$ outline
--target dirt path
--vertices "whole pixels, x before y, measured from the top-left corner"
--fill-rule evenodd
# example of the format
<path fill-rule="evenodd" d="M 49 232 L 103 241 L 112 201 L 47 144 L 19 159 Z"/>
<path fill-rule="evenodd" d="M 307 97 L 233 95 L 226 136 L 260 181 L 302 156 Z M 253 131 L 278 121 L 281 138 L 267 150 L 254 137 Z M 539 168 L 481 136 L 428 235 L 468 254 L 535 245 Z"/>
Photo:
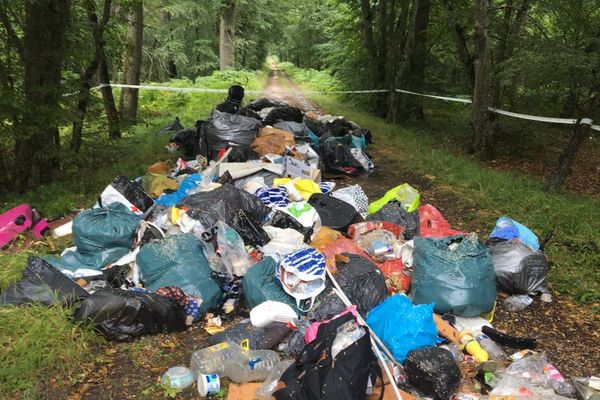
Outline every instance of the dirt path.
<path fill-rule="evenodd" d="M 77 366 L 79 372 L 76 381 L 66 384 L 52 380 L 41 384 L 43 399 L 114 399 L 165 398 L 165 392 L 159 385 L 161 374 L 170 367 L 177 365 L 189 365 L 192 352 L 207 346 L 207 335 L 201 323 L 187 331 L 174 334 L 143 337 L 132 343 L 108 343 L 89 350 L 89 364 Z M 545 351 L 550 359 L 564 375 L 600 375 L 600 321 L 587 311 L 556 295 L 552 304 L 543 303 L 536 299 L 533 305 L 519 313 L 511 313 L 506 310 L 501 301 L 504 296 L 500 294 L 494 322 L 494 326 L 511 334 L 537 338 L 539 350 Z M 357 178 L 325 175 L 324 180 L 334 180 L 341 186 L 357 183 L 361 185 L 371 200 L 378 198 L 390 188 L 406 181 L 422 193 L 422 203 L 429 202 L 439 208 L 452 225 L 460 229 L 476 231 L 486 235 L 488 227 L 478 225 L 481 215 L 489 211 L 470 208 L 468 203 L 437 184 L 429 177 L 416 174 L 394 161 L 398 157 L 385 139 L 372 132 L 376 142 L 368 149 L 376 165 L 375 171 Z M 274 71 L 269 75 L 265 96 L 275 100 L 281 100 L 305 110 L 319 110 L 299 93 L 284 93 L 298 88 L 280 71 Z M 177 399 L 199 398 L 195 390 L 178 395 Z"/>

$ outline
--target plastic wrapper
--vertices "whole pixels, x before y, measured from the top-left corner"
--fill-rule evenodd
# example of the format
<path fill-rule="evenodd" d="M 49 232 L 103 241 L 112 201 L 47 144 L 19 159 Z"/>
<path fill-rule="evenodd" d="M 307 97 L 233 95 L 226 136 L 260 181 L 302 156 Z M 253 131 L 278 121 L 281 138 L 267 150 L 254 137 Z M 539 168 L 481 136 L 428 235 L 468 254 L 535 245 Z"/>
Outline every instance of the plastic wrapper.
<path fill-rule="evenodd" d="M 521 311 L 525 309 L 533 303 L 533 299 L 527 295 L 514 295 L 506 298 L 503 302 L 508 311 L 515 312 Z"/>
<path fill-rule="evenodd" d="M 377 229 L 357 236 L 354 239 L 358 246 L 364 250 L 377 262 L 385 262 L 383 261 L 399 258 L 399 247 L 396 238 L 393 233 L 386 230 L 381 230 Z"/>
<path fill-rule="evenodd" d="M 348 263 L 338 262 L 335 277 L 336 280 L 351 303 L 357 306 L 357 310 L 362 316 L 366 316 L 371 309 L 381 303 L 388 295 L 388 291 L 383 274 L 379 270 L 372 262 L 365 258 L 352 254 L 344 253 L 349 259 Z M 314 308 L 308 315 L 309 318 L 318 321 L 326 319 L 342 312 L 346 307 L 344 304 L 334 292 L 332 283 L 328 282 L 326 289 L 317 297 Z"/>
<path fill-rule="evenodd" d="M 537 237 L 529 228 L 510 218 L 503 216 L 498 219 L 494 228 L 490 235 L 491 238 L 497 238 L 507 240 L 517 239 L 525 245 L 537 252 L 540 248 L 539 241 Z"/>
<path fill-rule="evenodd" d="M 282 342 L 292 331 L 290 327 L 285 323 L 275 322 L 264 328 L 259 328 L 252 325 L 249 320 L 245 320 L 228 328 L 223 332 L 218 333 L 208 338 L 209 345 L 215 345 L 224 342 L 241 343 L 247 340 L 249 349 L 254 350 L 268 350 L 276 348 L 278 344 Z"/>
<path fill-rule="evenodd" d="M 260 126 L 260 121 L 256 119 L 237 114 L 232 114 L 221 112 L 214 109 L 209 118 L 204 125 L 203 130 L 204 136 L 209 148 L 209 152 L 213 153 L 218 151 L 224 147 L 229 147 L 230 143 L 249 146 L 252 144 Z"/>
<path fill-rule="evenodd" d="M 45 305 L 58 304 L 69 304 L 73 303 L 78 299 L 87 297 L 88 293 L 78 285 L 39 257 L 29 256 L 26 267 L 22 270 L 22 279 L 5 288 L 0 295 L 0 305 L 16 305 L 34 302 L 38 302 Z"/>
<path fill-rule="evenodd" d="M 408 213 L 397 201 L 391 201 L 378 210 L 378 211 L 367 216 L 367 221 L 383 221 L 395 224 L 400 226 L 404 229 L 402 235 L 404 239 L 409 240 L 419 235 L 420 224 L 419 219 L 419 214 L 415 212 Z"/>
<path fill-rule="evenodd" d="M 547 291 L 547 277 L 549 270 L 549 264 L 544 254 L 532 250 L 528 247 L 518 242 L 495 239 L 490 239 L 487 243 L 487 248 L 492 257 L 496 276 L 496 281 L 499 289 L 510 294 L 527 294 L 540 291 L 543 292 Z"/>
<path fill-rule="evenodd" d="M 270 241 L 269 236 L 258 222 L 253 220 L 242 210 L 238 210 L 233 219 L 231 226 L 240 236 L 246 245 L 259 246 L 264 245 Z"/>
<path fill-rule="evenodd" d="M 344 237 L 340 237 L 336 241 L 318 249 L 322 253 L 323 253 L 327 259 L 335 257 L 335 255 L 344 253 L 353 254 L 363 257 L 370 260 L 370 256 L 355 243 L 354 241 Z"/>
<path fill-rule="evenodd" d="M 419 207 L 420 232 L 420 236 L 438 238 L 462 234 L 462 232 L 452 229 L 449 223 L 445 219 L 439 210 L 438 210 L 432 205 L 427 204 Z"/>
<path fill-rule="evenodd" d="M 412 280 L 410 271 L 406 269 L 401 260 L 394 259 L 386 261 L 378 265 L 378 267 L 384 276 L 390 293 L 408 293 L 410 290 Z"/>
<path fill-rule="evenodd" d="M 176 286 L 188 294 L 199 297 L 202 301 L 199 312 L 202 314 L 215 307 L 221 297 L 220 287 L 211 277 L 212 270 L 208 264 L 207 260 L 203 253 L 201 241 L 191 234 L 169 236 L 163 240 L 144 245 L 136 257 L 136 263 L 141 271 L 146 288 L 153 291 L 165 286 Z"/>
<path fill-rule="evenodd" d="M 197 193 L 186 197 L 180 201 L 179 206 L 184 206 L 188 207 L 187 214 L 199 221 L 204 229 L 207 230 L 215 226 L 219 219 L 229 225 L 232 224 L 234 218 L 238 210 L 242 210 L 250 217 L 259 222 L 263 222 L 269 214 L 271 210 L 266 206 L 255 196 L 245 191 L 239 189 L 231 185 L 227 184 L 216 189 L 206 192 Z"/>
<path fill-rule="evenodd" d="M 171 299 L 152 293 L 146 293 L 127 291 L 115 289 L 103 289 L 92 294 L 77 306 L 74 312 L 74 319 L 79 320 L 91 319 L 94 323 L 97 330 L 109 340 L 122 341 L 129 341 L 144 335 L 181 331 L 186 329 L 184 310 Z"/>
<path fill-rule="evenodd" d="M 275 270 L 277 266 L 277 262 L 271 257 L 264 257 L 263 260 L 249 268 L 242 280 L 243 293 L 246 304 L 249 308 L 253 308 L 258 305 L 268 300 L 280 302 L 290 305 L 295 310 L 297 310 L 296 303 L 293 297 L 292 297 L 285 292 L 276 276 Z"/>
<path fill-rule="evenodd" d="M 331 193 L 332 197 L 342 200 L 349 204 L 353 206 L 358 213 L 364 218 L 366 218 L 368 212 L 368 208 L 369 202 L 367 196 L 360 185 L 353 185 L 348 187 L 342 188 Z"/>
<path fill-rule="evenodd" d="M 234 275 L 240 277 L 244 276 L 249 267 L 250 267 L 256 262 L 248 253 L 245 248 L 244 242 L 238 233 L 226 224 L 221 221 L 218 221 L 217 226 L 217 236 L 218 250 L 231 278 Z"/>
<path fill-rule="evenodd" d="M 276 228 L 271 226 L 265 226 L 264 229 L 268 234 L 270 238 L 271 238 L 267 244 L 261 247 L 261 251 L 266 255 L 270 255 L 283 256 L 298 250 L 306 246 L 304 242 L 304 235 L 301 233 L 289 228 L 285 229 Z"/>
<path fill-rule="evenodd" d="M 391 189 L 381 198 L 371 203 L 368 210 L 370 215 L 380 210 L 383 206 L 391 201 L 398 201 L 406 211 L 411 212 L 418 209 L 420 202 L 420 195 L 418 191 L 408 184 L 406 183 Z"/>
<path fill-rule="evenodd" d="M 461 371 L 450 351 L 436 347 L 425 347 L 427 348 L 413 350 L 409 352 L 404 364 L 404 368 L 410 383 L 428 396 L 436 400 L 447 400 L 455 394 L 461 381 Z"/>
<path fill-rule="evenodd" d="M 450 313 L 461 316 L 472 317 L 492 310 L 494 306 L 496 297 L 494 270 L 491 257 L 479 239 L 474 234 L 466 237 L 461 235 L 437 239 L 418 237 L 414 239 L 415 244 L 412 289 L 413 301 L 417 304 L 426 304 L 435 303 L 435 310 L 439 313 Z"/>
<path fill-rule="evenodd" d="M 509 375 L 504 375 L 493 390 L 490 392 L 490 396 L 494 398 L 510 398 L 534 400 L 565 400 L 568 398 L 556 394 L 554 390 L 550 388 L 543 388 L 535 385 L 515 376 Z"/>
<path fill-rule="evenodd" d="M 364 221 L 366 222 L 361 222 L 350 225 L 347 232 L 348 236 L 351 238 L 367 233 L 374 230 L 382 229 L 391 232 L 396 238 L 400 238 L 403 232 L 403 228 L 400 226 L 389 222 L 383 221 Z"/>
<path fill-rule="evenodd" d="M 322 226 L 317 232 L 312 239 L 310 243 L 311 246 L 317 249 L 321 249 L 322 248 L 330 245 L 339 239 L 345 237 L 340 232 L 325 226 Z"/>
<path fill-rule="evenodd" d="M 331 354 L 333 359 L 343 350 L 349 347 L 353 343 L 357 341 L 365 335 L 365 330 L 357 325 L 354 321 L 348 321 L 337 328 L 336 336 L 332 344 Z"/>
<path fill-rule="evenodd" d="M 505 374 L 513 376 L 526 382 L 542 388 L 551 388 L 557 393 L 564 396 L 574 396 L 575 389 L 560 373 L 548 360 L 545 353 L 541 352 L 527 356 L 516 361 L 507 367 Z"/>

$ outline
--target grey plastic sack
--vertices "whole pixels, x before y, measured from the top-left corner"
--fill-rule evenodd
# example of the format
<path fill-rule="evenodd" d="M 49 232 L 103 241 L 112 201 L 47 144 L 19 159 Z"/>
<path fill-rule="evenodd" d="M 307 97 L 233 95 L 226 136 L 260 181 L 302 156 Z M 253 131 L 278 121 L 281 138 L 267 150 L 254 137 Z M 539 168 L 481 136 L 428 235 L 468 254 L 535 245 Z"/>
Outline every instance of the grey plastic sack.
<path fill-rule="evenodd" d="M 467 236 L 459 235 L 437 239 L 420 237 L 414 238 L 415 248 L 413 255 L 412 295 L 414 304 L 424 304 L 435 303 L 435 312 L 440 313 L 450 313 L 461 316 L 472 317 L 492 310 L 495 302 L 496 295 L 494 269 L 492 258 L 483 244 L 475 234 Z"/>
<path fill-rule="evenodd" d="M 256 119 L 237 114 L 232 114 L 221 112 L 214 109 L 209 118 L 203 126 L 203 131 L 205 139 L 211 152 L 215 152 L 224 147 L 228 147 L 229 143 L 240 145 L 246 145 L 250 146 L 254 140 L 261 122 Z"/>
<path fill-rule="evenodd" d="M 519 242 L 498 240 L 491 240 L 487 245 L 488 250 L 492 257 L 495 271 L 496 281 L 499 289 L 509 294 L 527 294 L 540 291 L 543 292 L 547 291 L 546 286 L 549 269 L 548 261 L 543 253 L 535 251 Z"/>
<path fill-rule="evenodd" d="M 274 128 L 281 129 L 293 133 L 295 140 L 298 141 L 311 142 L 308 134 L 308 129 L 306 125 L 302 121 L 302 123 L 291 121 L 283 121 L 277 123 L 273 125 Z"/>
<path fill-rule="evenodd" d="M 217 306 L 221 293 L 219 285 L 211 277 L 212 271 L 204 254 L 200 240 L 190 234 L 171 236 L 159 241 L 150 243 L 142 247 L 136 258 L 136 262 L 142 274 L 146 289 L 153 291 L 165 286 L 175 286 L 187 293 L 201 298 L 200 315 Z"/>
<path fill-rule="evenodd" d="M 277 262 L 271 257 L 267 256 L 260 262 L 249 268 L 242 280 L 243 293 L 245 298 L 246 304 L 249 308 L 253 308 L 262 303 L 268 300 L 280 302 L 287 304 L 297 311 L 296 303 L 294 299 L 284 291 L 276 275 L 276 270 Z"/>
<path fill-rule="evenodd" d="M 408 212 L 396 201 L 392 201 L 383 206 L 380 210 L 372 214 L 369 214 L 366 218 L 367 221 L 384 221 L 399 225 L 404 228 L 402 235 L 405 240 L 410 240 L 414 237 L 419 235 L 420 225 L 419 215 L 417 211 L 413 212 Z"/>

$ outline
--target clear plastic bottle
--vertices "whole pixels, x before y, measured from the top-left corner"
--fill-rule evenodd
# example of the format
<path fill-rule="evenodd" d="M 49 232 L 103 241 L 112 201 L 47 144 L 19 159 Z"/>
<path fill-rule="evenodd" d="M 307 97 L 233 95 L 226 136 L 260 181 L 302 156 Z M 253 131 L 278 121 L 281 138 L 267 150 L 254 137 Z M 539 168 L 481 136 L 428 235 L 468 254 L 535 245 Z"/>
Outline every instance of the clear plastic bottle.
<path fill-rule="evenodd" d="M 277 369 L 280 361 L 279 356 L 274 351 L 268 350 L 251 350 L 247 351 L 241 349 L 231 355 L 233 356 L 225 362 L 223 375 L 238 383 L 242 383 L 254 381 L 263 381 L 267 379 L 273 370 Z"/>
<path fill-rule="evenodd" d="M 196 377 L 200 374 L 216 374 L 221 375 L 224 370 L 226 360 L 230 358 L 234 352 L 239 352 L 242 348 L 235 344 L 223 342 L 194 352 L 191 358 L 190 369 Z M 240 349 L 236 349 L 237 346 Z"/>
<path fill-rule="evenodd" d="M 481 348 L 485 350 L 488 354 L 490 359 L 496 361 L 503 361 L 507 359 L 507 355 L 502 349 L 501 347 L 485 334 L 481 334 L 476 338 Z"/>

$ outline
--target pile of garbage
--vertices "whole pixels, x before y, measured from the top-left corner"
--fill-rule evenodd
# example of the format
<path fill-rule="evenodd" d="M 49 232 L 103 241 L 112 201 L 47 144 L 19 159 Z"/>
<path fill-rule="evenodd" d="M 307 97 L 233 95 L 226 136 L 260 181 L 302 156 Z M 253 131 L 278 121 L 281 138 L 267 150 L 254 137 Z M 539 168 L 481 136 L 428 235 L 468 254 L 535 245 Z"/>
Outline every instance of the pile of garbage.
<path fill-rule="evenodd" d="M 0 293 L 0 305 L 16 305 L 34 302 L 72 306 L 75 320 L 92 320 L 97 330 L 109 340 L 130 341 L 144 335 L 181 331 L 196 323 L 209 333 L 208 347 L 193 352 L 189 367 L 177 366 L 165 371 L 162 384 L 181 389 L 196 387 L 201 396 L 218 394 L 222 378 L 231 380 L 230 394 L 238 388 L 250 398 L 303 399 L 342 399 L 431 397 L 437 400 L 495 398 L 559 399 L 580 393 L 586 400 L 598 395 L 598 378 L 564 378 L 543 352 L 535 352 L 536 338 L 515 337 L 492 328 L 497 289 L 512 295 L 505 300 L 511 310 L 522 310 L 534 300 L 530 295 L 541 294 L 546 302 L 550 300 L 546 284 L 548 263 L 539 240 L 530 229 L 507 217 L 500 218 L 484 244 L 476 234 L 454 230 L 435 206 L 421 203 L 419 191 L 405 183 L 390 189 L 382 198 L 370 201 L 359 184 L 340 188 L 333 182 L 321 182 L 323 171 L 355 175 L 374 168 L 365 148 L 372 134 L 341 117 L 321 116 L 261 98 L 249 103 L 243 113 L 213 112 L 207 121 L 200 121 L 194 130 L 185 130 L 178 121 L 161 132 L 175 131 L 169 147 L 185 154 L 176 163 L 158 162 L 149 166 L 145 175 L 133 181 L 120 175 L 100 194 L 96 204 L 53 232 L 56 237 L 71 234 L 74 246 L 63 251 L 60 256 L 30 257 L 21 279 Z M 37 225 L 29 208 L 24 207 L 10 212 L 0 234 L 7 244 L 13 235 Z"/>

